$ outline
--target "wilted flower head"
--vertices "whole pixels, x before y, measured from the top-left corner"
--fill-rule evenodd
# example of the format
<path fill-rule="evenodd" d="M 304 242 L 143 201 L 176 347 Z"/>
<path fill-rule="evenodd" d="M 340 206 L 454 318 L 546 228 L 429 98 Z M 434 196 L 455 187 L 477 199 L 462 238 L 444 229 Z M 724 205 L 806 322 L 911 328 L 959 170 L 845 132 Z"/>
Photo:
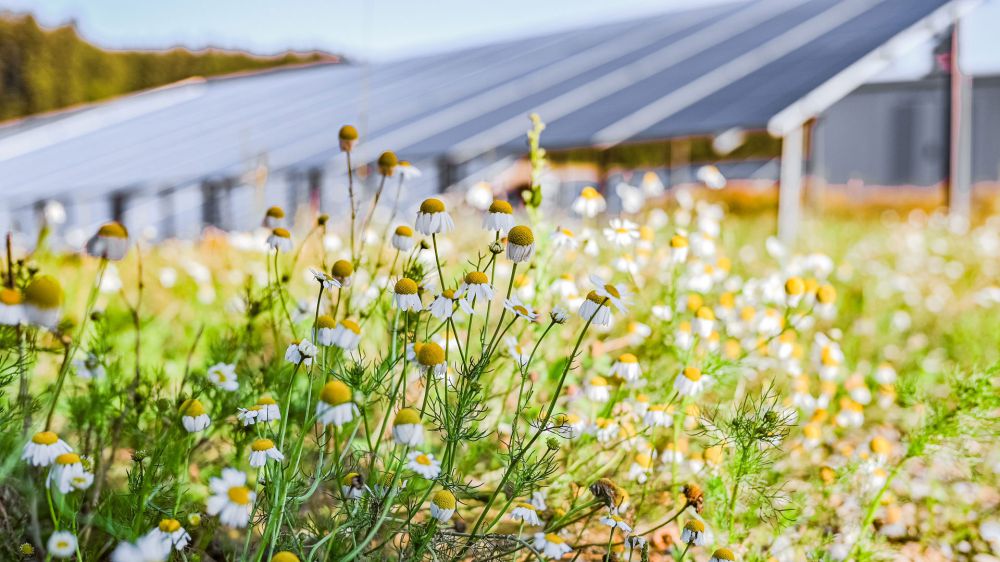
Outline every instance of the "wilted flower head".
<path fill-rule="evenodd" d="M 123 259 L 128 249 L 128 233 L 125 227 L 120 223 L 116 221 L 112 221 L 101 226 L 95 234 L 88 242 L 86 248 L 88 254 L 92 256 L 114 261 L 118 261 Z"/>

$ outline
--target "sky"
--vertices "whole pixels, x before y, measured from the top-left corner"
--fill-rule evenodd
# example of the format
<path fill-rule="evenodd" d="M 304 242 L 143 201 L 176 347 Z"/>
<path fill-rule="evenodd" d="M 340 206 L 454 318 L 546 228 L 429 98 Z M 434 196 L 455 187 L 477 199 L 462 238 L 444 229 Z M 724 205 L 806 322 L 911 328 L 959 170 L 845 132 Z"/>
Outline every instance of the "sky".
<path fill-rule="evenodd" d="M 248 50 L 262 55 L 290 50 L 323 50 L 346 55 L 357 60 L 381 60 L 446 50 L 508 38 L 524 37 L 552 31 L 715 3 L 725 0 L 429 0 L 115 0 L 0 0 L 0 9 L 34 13 L 43 25 L 53 26 L 75 21 L 83 37 L 105 48 L 163 48 L 179 45 L 194 48 L 210 46 Z M 1000 0 L 988 0 L 965 20 L 963 30 L 964 66 L 976 73 L 1000 72 L 1000 35 L 994 32 L 1000 25 Z M 921 53 L 901 62 L 897 71 L 906 74 L 928 60 Z"/>

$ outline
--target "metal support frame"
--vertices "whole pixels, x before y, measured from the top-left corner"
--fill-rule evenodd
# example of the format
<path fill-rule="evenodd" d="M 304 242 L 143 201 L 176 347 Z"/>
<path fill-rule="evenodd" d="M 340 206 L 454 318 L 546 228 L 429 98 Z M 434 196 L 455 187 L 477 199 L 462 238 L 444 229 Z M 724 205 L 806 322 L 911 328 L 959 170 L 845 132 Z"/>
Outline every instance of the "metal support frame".
<path fill-rule="evenodd" d="M 798 233 L 802 210 L 802 197 L 804 142 L 804 125 L 800 124 L 786 133 L 782 140 L 778 211 L 778 237 L 785 245 L 793 245 Z"/>

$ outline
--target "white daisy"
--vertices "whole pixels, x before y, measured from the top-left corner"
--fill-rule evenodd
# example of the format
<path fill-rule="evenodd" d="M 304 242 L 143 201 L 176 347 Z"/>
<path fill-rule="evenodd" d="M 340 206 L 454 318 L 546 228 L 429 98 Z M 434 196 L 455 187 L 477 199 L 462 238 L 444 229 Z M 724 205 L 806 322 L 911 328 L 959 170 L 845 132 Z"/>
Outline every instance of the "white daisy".
<path fill-rule="evenodd" d="M 325 426 L 331 424 L 338 428 L 350 422 L 360 413 L 357 405 L 352 402 L 352 391 L 346 384 L 338 380 L 332 380 L 324 385 L 320 393 L 320 398 L 316 406 L 316 413 L 319 423 Z"/>
<path fill-rule="evenodd" d="M 242 528 L 247 526 L 256 494 L 246 486 L 247 477 L 245 473 L 231 468 L 224 468 L 220 479 L 215 477 L 210 479 L 210 490 L 212 495 L 208 498 L 206 512 L 210 515 L 218 515 L 222 523 L 229 526 Z"/>
<path fill-rule="evenodd" d="M 525 525 L 535 526 L 539 526 L 543 523 L 538 514 L 537 508 L 533 504 L 521 502 L 514 505 L 510 515 L 511 519 L 518 521 L 523 521 Z"/>
<path fill-rule="evenodd" d="M 223 363 L 219 362 L 208 368 L 207 373 L 209 380 L 221 389 L 229 391 L 234 391 L 238 390 L 239 386 L 234 364 Z"/>
<path fill-rule="evenodd" d="M 413 246 L 415 242 L 413 236 L 413 229 L 407 226 L 401 225 L 396 228 L 391 238 L 391 244 L 394 249 L 403 252 L 409 251 Z"/>
<path fill-rule="evenodd" d="M 270 248 L 281 252 L 289 252 L 293 250 L 293 245 L 289 231 L 281 227 L 273 229 L 271 234 L 267 237 L 266 242 Z"/>
<path fill-rule="evenodd" d="M 454 223 L 451 217 L 447 211 L 444 202 L 439 199 L 433 198 L 428 198 L 421 203 L 416 219 L 415 226 L 416 230 L 422 234 L 429 236 L 433 234 L 446 233 L 454 229 Z"/>
<path fill-rule="evenodd" d="M 54 328 L 58 325 L 61 315 L 61 308 L 63 296 L 61 286 L 57 280 L 50 276 L 36 276 L 24 289 L 24 301 L 22 307 L 26 321 L 31 324 L 48 329 Z"/>
<path fill-rule="evenodd" d="M 318 350 L 315 345 L 308 340 L 293 340 L 286 349 L 285 356 L 285 360 L 294 365 L 303 364 L 309 367 L 312 363 L 313 359 L 317 354 Z"/>
<path fill-rule="evenodd" d="M 211 421 L 202 403 L 196 399 L 187 399 L 180 406 L 179 411 L 182 417 L 181 421 L 184 427 L 189 433 L 193 433 L 202 431 L 208 427 Z"/>
<path fill-rule="evenodd" d="M 700 546 L 705 545 L 705 526 L 703 522 L 696 519 L 692 519 L 685 523 L 681 535 L 681 541 L 687 545 Z"/>
<path fill-rule="evenodd" d="M 393 438 L 399 444 L 410 447 L 414 447 L 423 443 L 423 427 L 418 412 L 412 408 L 401 408 L 396 416 L 393 425 Z"/>
<path fill-rule="evenodd" d="M 420 311 L 422 307 L 421 299 L 418 293 L 418 284 L 413 280 L 405 277 L 399 279 L 394 286 L 394 292 L 393 299 L 396 306 L 403 311 Z"/>
<path fill-rule="evenodd" d="M 574 232 L 564 227 L 557 227 L 552 235 L 552 244 L 554 248 L 561 249 L 577 249 L 579 242 Z"/>
<path fill-rule="evenodd" d="M 692 396 L 702 391 L 710 383 L 710 377 L 702 374 L 701 370 L 695 367 L 689 366 L 679 373 L 675 379 L 674 386 L 675 390 L 682 396 Z"/>
<path fill-rule="evenodd" d="M 336 321 L 329 315 L 319 315 L 316 319 L 316 324 L 313 336 L 317 343 L 322 346 L 328 347 L 333 345 L 336 339 L 334 331 L 337 325 Z"/>
<path fill-rule="evenodd" d="M 479 271 L 472 271 L 465 275 L 455 294 L 457 298 L 477 299 L 481 302 L 488 302 L 492 300 L 494 296 L 494 290 L 486 274 Z"/>
<path fill-rule="evenodd" d="M 642 375 L 642 370 L 635 355 L 630 353 L 626 353 L 621 355 L 611 367 L 610 374 L 628 382 L 636 382 Z"/>
<path fill-rule="evenodd" d="M 508 259 L 516 263 L 528 262 L 534 254 L 535 244 L 533 233 L 529 227 L 522 225 L 511 227 L 507 237 L 507 249 L 506 251 Z"/>
<path fill-rule="evenodd" d="M 346 351 L 353 351 L 357 349 L 361 341 L 361 326 L 352 320 L 346 318 L 341 320 L 333 331 L 333 344 L 337 347 Z"/>
<path fill-rule="evenodd" d="M 179 520 L 167 518 L 162 520 L 159 525 L 146 534 L 150 535 L 173 546 L 175 550 L 180 551 L 184 549 L 191 540 L 191 536 L 182 526 Z"/>
<path fill-rule="evenodd" d="M 534 547 L 536 550 L 546 557 L 558 560 L 564 557 L 567 553 L 572 552 L 572 548 L 567 544 L 563 538 L 554 533 L 549 533 L 539 532 L 535 534 Z"/>
<path fill-rule="evenodd" d="M 584 388 L 585 393 L 588 399 L 594 402 L 603 403 L 607 402 L 610 398 L 610 388 L 606 379 L 600 376 L 594 376 L 585 381 Z"/>
<path fill-rule="evenodd" d="M 455 310 L 455 290 L 447 289 L 435 297 L 428 309 L 432 316 L 440 320 L 444 320 L 452 317 Z"/>
<path fill-rule="evenodd" d="M 427 453 L 422 453 L 418 451 L 411 451 L 408 456 L 409 461 L 406 466 L 410 469 L 426 479 L 435 479 L 440 473 L 441 469 L 440 462 L 435 459 L 433 454 Z"/>
<path fill-rule="evenodd" d="M 432 497 L 430 507 L 431 514 L 433 518 L 440 522 L 445 522 L 450 520 L 456 509 L 456 500 L 453 494 L 447 490 L 438 490 Z"/>
<path fill-rule="evenodd" d="M 252 442 L 251 446 L 251 450 L 249 458 L 249 463 L 251 467 L 258 468 L 264 466 L 268 459 L 279 461 L 283 460 L 284 456 L 276 447 L 273 441 L 269 439 L 261 438 Z"/>
<path fill-rule="evenodd" d="M 505 308 L 517 317 L 523 318 L 533 323 L 537 317 L 537 313 L 524 303 L 516 296 L 512 296 L 511 298 L 505 300 Z"/>
<path fill-rule="evenodd" d="M 507 201 L 495 200 L 490 206 L 483 219 L 483 229 L 489 231 L 502 233 L 510 230 L 514 225 L 513 210 L 511 205 Z"/>
<path fill-rule="evenodd" d="M 4 287 L 0 289 L 0 325 L 12 326 L 24 323 L 26 320 L 23 305 L 24 297 L 18 290 Z"/>
<path fill-rule="evenodd" d="M 608 526 L 613 529 L 618 529 L 627 534 L 631 532 L 633 528 L 619 515 L 610 513 L 599 519 L 601 523 Z"/>
<path fill-rule="evenodd" d="M 607 305 L 608 300 L 604 297 L 600 296 L 596 291 L 591 291 L 582 302 L 578 310 L 579 316 L 586 321 L 588 321 L 597 326 L 606 326 L 610 323 L 611 317 L 610 309 Z"/>
<path fill-rule="evenodd" d="M 360 499 L 363 495 L 366 488 L 364 483 L 364 479 L 358 472 L 351 472 L 342 477 L 341 482 L 341 491 L 345 499 L 352 500 Z"/>
<path fill-rule="evenodd" d="M 731 549 L 727 548 L 720 548 L 715 550 L 712 556 L 709 560 L 709 562 L 734 562 L 737 560 L 735 555 Z"/>
<path fill-rule="evenodd" d="M 604 228 L 604 235 L 610 242 L 617 246 L 631 246 L 639 237 L 638 225 L 630 221 L 623 219 L 616 218 L 609 221 L 609 227 Z"/>
<path fill-rule="evenodd" d="M 73 557 L 76 553 L 78 542 L 76 537 L 73 533 L 66 531 L 54 531 L 47 542 L 47 550 L 52 557 L 60 559 L 67 559 Z"/>
<path fill-rule="evenodd" d="M 84 468 L 80 456 L 72 452 L 59 455 L 50 469 L 46 484 L 50 489 L 54 487 L 64 495 L 78 489 L 80 490 L 89 488 L 93 481 L 93 474 L 87 472 Z"/>
<path fill-rule="evenodd" d="M 585 186 L 578 197 L 572 204 L 572 210 L 576 213 L 587 218 L 593 218 L 606 209 L 606 203 L 605 199 L 596 188 L 589 186 Z"/>
<path fill-rule="evenodd" d="M 129 243 L 127 230 L 121 223 L 113 221 L 102 225 L 94 236 L 90 238 L 86 245 L 86 250 L 88 254 L 92 256 L 114 261 L 122 260 L 127 252 Z"/>
<path fill-rule="evenodd" d="M 27 460 L 30 465 L 38 467 L 50 466 L 60 455 L 71 452 L 72 448 L 64 441 L 60 439 L 56 433 L 49 431 L 44 431 L 35 434 L 28 443 L 25 444 L 22 455 L 22 460 Z"/>
<path fill-rule="evenodd" d="M 111 555 L 112 562 L 166 562 L 170 556 L 172 545 L 169 539 L 157 534 L 149 533 L 139 538 L 135 543 L 120 542 Z"/>

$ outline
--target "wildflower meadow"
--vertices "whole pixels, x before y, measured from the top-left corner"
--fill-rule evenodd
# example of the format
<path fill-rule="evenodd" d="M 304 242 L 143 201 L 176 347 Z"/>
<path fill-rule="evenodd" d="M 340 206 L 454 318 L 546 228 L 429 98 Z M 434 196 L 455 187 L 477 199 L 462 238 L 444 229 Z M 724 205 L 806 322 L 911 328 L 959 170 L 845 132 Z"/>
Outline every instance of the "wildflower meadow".
<path fill-rule="evenodd" d="M 103 224 L 80 251 L 55 251 L 42 234 L 36 244 L 15 244 L 8 236 L 0 308 L 0 560 L 167 561 L 471 560 L 742 561 L 997 560 L 1000 555 L 1000 320 L 1000 219 L 961 224 L 936 213 L 889 213 L 878 218 L 812 219 L 794 247 L 769 237 L 774 222 L 768 216 L 731 214 L 705 190 L 664 187 L 653 175 L 631 190 L 633 201 L 612 213 L 601 191 L 589 186 L 565 209 L 544 200 L 541 184 L 547 166 L 537 120 L 530 134 L 531 188 L 509 198 L 479 186 L 405 206 L 407 181 L 420 171 L 386 151 L 365 182 L 350 172 L 346 205 L 329 216 L 268 209 L 255 233 L 207 231 L 200 240 L 152 242 L 116 223 Z M 359 134 L 349 125 L 338 131 L 347 168 Z"/>

